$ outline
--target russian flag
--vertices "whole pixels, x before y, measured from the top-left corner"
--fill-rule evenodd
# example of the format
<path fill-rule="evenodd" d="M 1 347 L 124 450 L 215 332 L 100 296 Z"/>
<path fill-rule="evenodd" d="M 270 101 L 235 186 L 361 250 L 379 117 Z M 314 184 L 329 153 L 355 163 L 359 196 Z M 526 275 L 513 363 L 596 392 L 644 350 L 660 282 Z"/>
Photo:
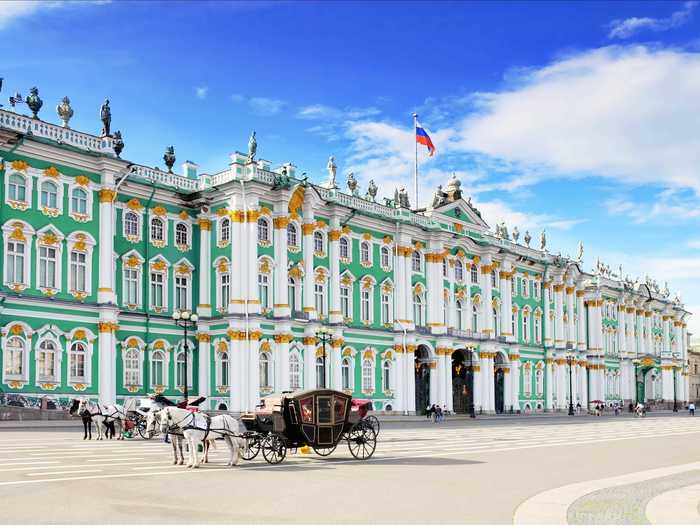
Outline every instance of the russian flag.
<path fill-rule="evenodd" d="M 428 148 L 429 156 L 433 156 L 436 150 L 429 136 L 425 130 L 421 125 L 416 122 L 416 142 L 424 145 Z"/>

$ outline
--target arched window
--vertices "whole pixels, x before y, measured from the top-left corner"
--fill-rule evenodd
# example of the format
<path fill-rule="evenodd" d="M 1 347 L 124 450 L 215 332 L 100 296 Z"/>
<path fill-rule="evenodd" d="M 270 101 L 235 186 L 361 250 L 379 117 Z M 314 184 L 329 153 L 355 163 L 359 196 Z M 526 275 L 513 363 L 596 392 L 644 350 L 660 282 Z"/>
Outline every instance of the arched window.
<path fill-rule="evenodd" d="M 228 352 L 220 352 L 220 386 L 229 386 L 229 359 Z"/>
<path fill-rule="evenodd" d="M 522 338 L 525 342 L 529 342 L 530 337 L 529 330 L 529 312 L 527 311 L 523 311 L 522 314 Z"/>
<path fill-rule="evenodd" d="M 478 331 L 478 308 L 476 304 L 473 304 L 472 307 L 472 332 L 475 333 Z"/>
<path fill-rule="evenodd" d="M 297 228 L 294 223 L 289 223 L 287 226 L 287 241 L 288 247 L 294 248 L 298 247 L 298 241 Z"/>
<path fill-rule="evenodd" d="M 457 300 L 456 303 L 456 328 L 459 330 L 463 330 L 463 305 L 461 300 Z"/>
<path fill-rule="evenodd" d="M 134 348 L 130 348 L 125 352 L 124 361 L 124 381 L 126 386 L 141 385 L 141 379 L 139 351 Z"/>
<path fill-rule="evenodd" d="M 125 236 L 135 237 L 139 237 L 139 217 L 136 213 L 132 212 L 127 212 L 124 216 L 124 232 Z"/>
<path fill-rule="evenodd" d="M 368 359 L 364 359 L 362 365 L 362 391 L 370 391 L 374 390 L 374 366 L 372 361 Z"/>
<path fill-rule="evenodd" d="M 266 352 L 260 353 L 259 365 L 260 383 L 260 387 L 266 389 L 272 387 L 271 378 L 271 362 L 270 355 Z"/>
<path fill-rule="evenodd" d="M 459 282 L 463 281 L 464 277 L 464 267 L 462 262 L 458 258 L 455 262 L 455 280 Z"/>
<path fill-rule="evenodd" d="M 323 233 L 319 231 L 315 231 L 314 234 L 314 252 L 318 254 L 324 253 L 324 238 Z"/>
<path fill-rule="evenodd" d="M 529 293 L 529 282 L 527 278 L 523 278 L 521 282 L 522 290 L 522 296 L 524 297 L 528 297 Z"/>
<path fill-rule="evenodd" d="M 177 357 L 176 362 L 176 386 L 183 387 L 185 383 L 186 377 L 185 356 L 184 352 L 180 352 Z"/>
<path fill-rule="evenodd" d="M 26 187 L 26 181 L 24 177 L 18 174 L 12 174 L 9 178 L 9 186 L 8 190 L 10 200 L 20 202 L 27 202 Z"/>
<path fill-rule="evenodd" d="M 264 218 L 259 218 L 257 222 L 258 232 L 258 242 L 263 242 L 267 243 L 270 239 L 269 230 L 269 225 L 268 221 Z"/>
<path fill-rule="evenodd" d="M 391 376 L 391 361 L 387 360 L 383 362 L 382 371 L 382 375 L 383 387 L 384 391 L 388 391 L 392 389 Z"/>
<path fill-rule="evenodd" d="M 288 280 L 288 304 L 291 312 L 297 311 L 296 296 L 296 282 L 294 278 L 290 277 Z"/>
<path fill-rule="evenodd" d="M 528 398 L 531 396 L 532 388 L 532 369 L 530 364 L 527 362 L 523 368 L 523 393 L 524 397 Z"/>
<path fill-rule="evenodd" d="M 41 342 L 37 356 L 37 369 L 38 379 L 42 381 L 53 381 L 57 379 L 56 374 L 56 346 L 52 341 L 46 340 Z"/>
<path fill-rule="evenodd" d="M 188 239 L 188 228 L 186 224 L 182 223 L 177 223 L 175 232 L 176 238 L 176 244 L 179 246 L 186 246 L 189 244 Z"/>
<path fill-rule="evenodd" d="M 422 267 L 421 260 L 421 256 L 420 252 L 416 251 L 414 251 L 412 255 L 412 271 L 416 272 L 420 272 Z"/>
<path fill-rule="evenodd" d="M 544 389 L 544 374 L 542 370 L 538 369 L 536 372 L 536 392 L 538 396 L 539 396 L 543 395 Z"/>
<path fill-rule="evenodd" d="M 58 192 L 56 184 L 50 181 L 44 181 L 41 186 L 41 206 L 48 208 L 55 209 L 57 208 L 58 200 Z"/>
<path fill-rule="evenodd" d="M 152 357 L 151 366 L 151 384 L 154 386 L 161 386 L 165 385 L 165 355 L 160 351 L 155 351 Z"/>
<path fill-rule="evenodd" d="M 317 387 L 325 387 L 324 374 L 324 365 L 322 357 L 317 357 L 315 362 L 316 378 L 316 383 Z"/>
<path fill-rule="evenodd" d="M 386 269 L 390 268 L 390 251 L 388 247 L 384 246 L 381 249 L 381 261 L 380 261 L 382 268 Z"/>
<path fill-rule="evenodd" d="M 86 348 L 84 344 L 80 342 L 75 342 L 70 346 L 69 365 L 69 381 L 74 382 L 84 382 L 86 378 Z"/>
<path fill-rule="evenodd" d="M 414 294 L 414 298 L 413 302 L 414 308 L 414 321 L 416 326 L 423 326 L 424 322 L 423 309 L 424 311 L 422 297 L 418 294 Z"/>
<path fill-rule="evenodd" d="M 219 236 L 221 244 L 227 244 L 230 239 L 230 221 L 226 216 L 220 220 L 219 231 Z"/>
<path fill-rule="evenodd" d="M 84 189 L 80 188 L 74 188 L 72 192 L 71 199 L 71 206 L 72 212 L 83 215 L 87 215 L 87 193 Z"/>
<path fill-rule="evenodd" d="M 22 378 L 25 372 L 25 368 L 24 364 L 25 358 L 25 343 L 23 339 L 19 337 L 10 337 L 5 344 L 4 353 L 4 365 L 6 378 Z"/>
<path fill-rule="evenodd" d="M 155 217 L 151 219 L 151 241 L 164 241 L 164 228 L 163 221 L 159 218 Z"/>
<path fill-rule="evenodd" d="M 363 241 L 360 246 L 360 252 L 361 262 L 365 263 L 369 263 L 370 261 L 370 245 L 367 241 Z"/>
<path fill-rule="evenodd" d="M 349 390 L 352 388 L 351 375 L 351 363 L 350 358 L 347 357 L 342 360 L 341 367 L 341 372 L 342 390 Z"/>
<path fill-rule="evenodd" d="M 296 353 L 292 353 L 289 357 L 289 380 L 290 388 L 294 390 L 301 388 L 300 365 L 299 357 Z"/>
<path fill-rule="evenodd" d="M 345 259 L 349 259 L 350 253 L 348 237 L 341 237 L 339 241 L 339 246 L 340 258 Z"/>
<path fill-rule="evenodd" d="M 478 270 L 476 264 L 471 264 L 470 275 L 472 284 L 478 284 Z"/>

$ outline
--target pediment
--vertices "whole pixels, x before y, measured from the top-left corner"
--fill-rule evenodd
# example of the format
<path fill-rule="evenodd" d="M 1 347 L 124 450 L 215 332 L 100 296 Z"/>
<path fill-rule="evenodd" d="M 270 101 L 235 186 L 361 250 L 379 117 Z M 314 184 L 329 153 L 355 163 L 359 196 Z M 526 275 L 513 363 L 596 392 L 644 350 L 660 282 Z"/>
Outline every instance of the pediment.
<path fill-rule="evenodd" d="M 439 221 L 441 217 L 451 222 L 457 222 L 469 227 L 480 231 L 484 231 L 489 229 L 488 225 L 482 217 L 479 211 L 468 202 L 463 199 L 459 199 L 452 202 L 449 202 L 432 209 L 428 214 Z"/>

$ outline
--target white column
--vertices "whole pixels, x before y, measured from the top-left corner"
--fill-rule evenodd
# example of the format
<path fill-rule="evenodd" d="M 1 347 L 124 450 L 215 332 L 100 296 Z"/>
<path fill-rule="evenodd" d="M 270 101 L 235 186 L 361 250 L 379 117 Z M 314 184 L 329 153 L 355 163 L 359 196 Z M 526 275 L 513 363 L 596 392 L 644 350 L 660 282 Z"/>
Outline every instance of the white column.
<path fill-rule="evenodd" d="M 230 368 L 229 406 L 229 410 L 233 412 L 239 412 L 243 411 L 243 387 L 244 383 L 243 378 L 245 371 L 243 361 L 243 354 L 244 350 L 243 341 L 244 333 L 240 331 L 238 323 L 231 320 L 228 331 L 229 339 L 227 342 Z"/>
<path fill-rule="evenodd" d="M 100 320 L 98 323 L 98 357 L 99 361 L 98 374 L 99 399 L 102 404 L 112 404 L 116 402 L 116 345 L 115 332 L 117 328 L 116 320 L 117 312 L 116 310 L 104 308 L 100 310 Z M 147 381 L 146 377 L 141 380 Z"/>
<path fill-rule="evenodd" d="M 329 269 L 330 273 L 329 286 L 330 301 L 329 316 L 330 323 L 343 323 L 340 300 L 340 262 L 339 241 L 341 234 L 339 219 L 338 217 L 332 217 L 329 238 L 329 253 Z"/>
<path fill-rule="evenodd" d="M 303 282 L 303 310 L 307 315 L 309 319 L 317 319 L 318 314 L 315 308 L 314 285 L 314 237 L 315 223 L 312 209 L 304 209 L 304 224 L 302 225 L 303 243 L 304 272 L 305 276 Z M 329 251 L 332 243 L 337 246 L 337 242 L 331 243 L 329 238 Z M 329 260 L 333 260 L 332 256 Z"/>
<path fill-rule="evenodd" d="M 549 292 L 552 286 L 552 282 L 543 282 L 543 293 L 544 297 L 543 306 L 543 314 L 542 318 L 544 326 L 544 340 L 545 346 L 553 346 L 552 323 L 550 317 L 550 307 Z"/>
<path fill-rule="evenodd" d="M 663 400 L 666 402 L 671 403 L 673 402 L 674 391 L 673 376 L 673 368 L 671 364 L 662 364 L 661 371 L 662 393 Z"/>
<path fill-rule="evenodd" d="M 249 329 L 248 340 L 244 341 L 245 347 L 247 378 L 247 393 L 244 408 L 248 411 L 253 411 L 259 403 L 260 397 L 260 373 L 259 375 L 260 337 L 262 334 L 258 321 L 250 324 Z"/>
<path fill-rule="evenodd" d="M 98 303 L 105 303 L 116 304 L 115 281 L 115 270 L 113 257 L 114 251 L 114 231 L 116 219 L 114 211 L 114 201 L 116 194 L 111 183 L 110 186 L 102 188 L 99 192 L 99 226 L 100 230 L 98 246 L 99 248 L 99 266 L 97 297 L 98 295 Z M 106 178 L 111 182 L 111 176 Z"/>
<path fill-rule="evenodd" d="M 552 372 L 553 358 L 548 355 L 545 359 L 545 410 L 553 410 L 553 391 Z"/>
<path fill-rule="evenodd" d="M 504 378 L 504 412 L 507 412 L 511 410 L 515 410 L 513 407 L 513 403 L 512 378 L 512 368 L 503 368 Z"/>
<path fill-rule="evenodd" d="M 342 372 L 341 367 L 343 347 L 344 342 L 343 335 L 343 329 L 339 327 L 334 331 L 334 340 L 331 346 L 331 352 L 332 358 L 330 362 L 330 366 L 328 373 L 329 387 L 341 391 L 342 383 Z"/>
<path fill-rule="evenodd" d="M 561 349 L 565 348 L 566 336 L 564 329 L 563 314 L 563 290 L 564 286 L 561 282 L 553 286 L 555 307 L 555 322 L 554 341 L 554 345 L 557 349 Z"/>
<path fill-rule="evenodd" d="M 431 404 L 436 404 L 442 407 L 439 385 L 439 373 L 437 360 L 433 362 L 429 363 L 429 374 L 430 390 L 429 395 Z"/>
<path fill-rule="evenodd" d="M 211 257 L 211 220 L 207 217 L 202 215 L 198 219 L 197 223 L 199 227 L 200 235 L 200 241 L 199 264 L 198 272 L 199 276 L 199 296 L 197 308 L 197 312 L 200 317 L 210 317 L 212 312 L 211 299 L 211 276 L 212 272 Z"/>
<path fill-rule="evenodd" d="M 287 230 L 289 219 L 286 214 L 286 210 L 277 212 L 273 220 L 274 230 L 274 240 L 275 276 L 273 313 L 275 317 L 287 317 L 291 315 L 288 297 L 288 259 L 287 255 L 288 251 Z M 235 274 L 233 274 L 232 282 L 236 281 Z M 311 278 L 313 282 L 313 274 Z"/>
<path fill-rule="evenodd" d="M 520 395 L 520 358 L 517 348 L 512 348 L 510 356 L 511 366 L 510 374 L 511 378 L 511 400 L 514 412 L 520 411 L 520 403 L 519 399 Z"/>
<path fill-rule="evenodd" d="M 577 329 L 577 348 L 580 350 L 585 350 L 586 346 L 586 315 L 584 303 L 584 296 L 585 292 L 582 290 L 576 290 L 577 314 L 578 318 Z"/>
<path fill-rule="evenodd" d="M 410 276 L 406 276 L 403 262 L 405 258 L 403 254 L 405 248 L 395 243 L 393 259 L 394 279 L 394 326 L 396 330 L 408 329 L 406 321 L 408 318 L 405 309 L 404 297 L 406 293 L 406 287 L 410 285 Z"/>
<path fill-rule="evenodd" d="M 230 281 L 231 293 L 231 298 L 228 307 L 228 313 L 233 314 L 243 314 L 245 310 L 245 293 L 247 269 L 247 258 L 245 254 L 247 239 L 244 228 L 246 219 L 244 211 L 242 209 L 242 199 L 238 196 L 234 196 L 231 200 L 229 212 L 229 216 L 231 227 L 231 241 L 229 246 L 230 272 L 231 277 Z"/>
<path fill-rule="evenodd" d="M 316 384 L 316 371 L 315 367 L 316 355 L 316 349 L 319 344 L 316 338 L 315 334 L 318 330 L 319 326 L 315 324 L 310 324 L 305 327 L 303 343 L 304 345 L 304 371 L 303 373 L 304 377 L 303 382 L 304 388 L 318 388 L 321 386 Z M 327 360 L 329 354 L 330 344 L 326 344 L 326 348 Z"/>
<path fill-rule="evenodd" d="M 671 316 L 663 315 L 662 319 L 663 327 L 663 352 L 667 354 L 671 352 L 670 331 L 670 322 Z"/>
<path fill-rule="evenodd" d="M 404 365 L 406 369 L 406 396 L 405 401 L 407 409 L 410 413 L 416 413 L 416 410 L 422 410 L 423 407 L 415 407 L 415 372 L 414 368 L 416 347 L 414 338 L 409 337 L 406 349 L 405 360 Z"/>
<path fill-rule="evenodd" d="M 581 405 L 584 410 L 586 410 L 588 406 L 588 380 L 587 363 L 581 367 L 580 371 L 581 381 L 580 380 L 581 386 L 580 393 Z"/>
<path fill-rule="evenodd" d="M 556 358 L 557 368 L 557 405 L 560 410 L 566 408 L 566 401 L 568 386 L 568 382 L 566 360 L 562 357 Z"/>
<path fill-rule="evenodd" d="M 257 198 L 248 196 L 246 208 L 247 210 L 243 217 L 242 228 L 243 239 L 245 246 L 242 251 L 245 257 L 244 262 L 244 274 L 245 282 L 242 289 L 242 294 L 245 301 L 244 310 L 248 316 L 261 313 L 261 303 L 258 291 L 258 259 L 257 242 L 258 238 L 257 223 L 259 215 Z M 259 374 L 255 376 L 259 378 Z"/>
<path fill-rule="evenodd" d="M 476 352 L 474 352 L 474 372 L 474 387 L 473 396 L 475 408 L 476 412 L 477 410 L 484 409 L 483 388 L 482 381 L 483 383 L 483 377 L 485 373 L 482 368 L 480 364 L 481 360 L 477 358 Z"/>
<path fill-rule="evenodd" d="M 456 328 L 458 326 L 455 293 L 455 271 L 454 267 L 455 263 L 454 259 L 449 259 L 447 263 L 447 270 L 448 274 L 447 278 L 449 283 L 448 314 L 448 327 Z"/>
<path fill-rule="evenodd" d="M 198 391 L 199 395 L 208 398 L 211 396 L 211 368 L 210 364 L 211 354 L 211 337 L 208 331 L 208 327 L 200 323 L 199 327 L 199 332 L 197 336 L 198 344 Z"/>
<path fill-rule="evenodd" d="M 512 334 L 512 325 L 511 321 L 512 313 L 512 297 L 511 280 L 513 273 L 510 260 L 504 260 L 502 269 L 499 274 L 501 305 L 500 317 L 501 321 L 501 335 L 505 337 L 510 342 L 515 341 L 515 334 Z"/>
<path fill-rule="evenodd" d="M 572 348 L 576 348 L 577 342 L 577 336 L 575 328 L 574 296 L 575 287 L 570 283 L 565 289 L 566 295 L 567 312 L 566 335 L 566 344 L 571 346 Z"/>
<path fill-rule="evenodd" d="M 482 327 L 481 331 L 486 337 L 490 339 L 494 337 L 494 332 L 492 310 L 492 287 L 491 272 L 494 268 L 492 259 L 490 255 L 485 255 L 482 263 L 480 275 L 481 277 L 481 305 Z"/>
<path fill-rule="evenodd" d="M 275 374 L 276 378 L 275 383 L 281 391 L 290 390 L 289 371 L 289 343 L 292 341 L 291 328 L 287 323 L 277 326 L 277 332 L 274 337 L 274 352 Z"/>

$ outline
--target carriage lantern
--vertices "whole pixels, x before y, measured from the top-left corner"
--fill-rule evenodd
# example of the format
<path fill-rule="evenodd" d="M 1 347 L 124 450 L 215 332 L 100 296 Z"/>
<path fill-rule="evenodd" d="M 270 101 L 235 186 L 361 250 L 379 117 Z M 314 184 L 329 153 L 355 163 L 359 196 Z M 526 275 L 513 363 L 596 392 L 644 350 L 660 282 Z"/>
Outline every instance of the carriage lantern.
<path fill-rule="evenodd" d="M 188 328 L 195 328 L 198 320 L 198 315 L 187 310 L 182 311 L 177 311 L 173 312 L 172 317 L 176 325 L 183 328 L 184 332 L 184 363 L 185 367 L 184 374 L 184 399 L 187 404 L 188 398 L 188 341 L 187 336 Z"/>

